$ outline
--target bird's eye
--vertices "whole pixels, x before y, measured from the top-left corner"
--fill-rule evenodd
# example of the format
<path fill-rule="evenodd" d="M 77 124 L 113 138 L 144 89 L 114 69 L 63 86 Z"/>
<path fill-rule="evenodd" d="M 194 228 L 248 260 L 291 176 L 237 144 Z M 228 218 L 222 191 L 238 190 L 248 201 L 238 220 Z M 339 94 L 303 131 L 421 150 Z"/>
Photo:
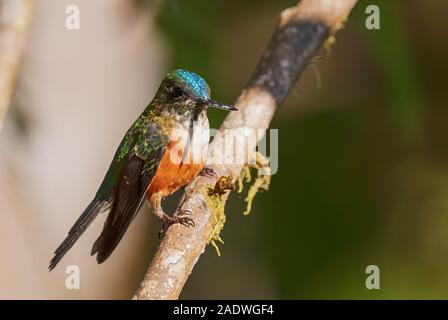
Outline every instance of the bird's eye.
<path fill-rule="evenodd" d="M 178 99 L 179 99 L 183 96 L 183 92 L 182 88 L 181 88 L 177 86 L 175 87 L 173 87 L 172 92 L 173 98 L 177 100 Z"/>

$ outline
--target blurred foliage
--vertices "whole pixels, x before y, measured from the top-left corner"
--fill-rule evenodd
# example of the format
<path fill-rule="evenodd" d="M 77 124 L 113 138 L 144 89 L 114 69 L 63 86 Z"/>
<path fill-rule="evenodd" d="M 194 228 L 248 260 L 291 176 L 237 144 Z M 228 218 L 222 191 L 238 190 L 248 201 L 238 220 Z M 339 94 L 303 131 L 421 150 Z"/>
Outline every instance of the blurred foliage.
<path fill-rule="evenodd" d="M 241 196 L 234 194 L 226 209 L 227 221 L 222 235 L 226 244 L 221 247 L 222 257 L 218 258 L 212 249 L 208 249 L 197 265 L 183 293 L 185 298 L 446 298 L 446 268 L 448 191 L 446 109 L 446 91 L 443 87 L 446 64 L 442 67 L 440 54 L 448 49 L 448 45 L 437 36 L 429 37 L 430 26 L 440 26 L 442 15 L 437 13 L 448 9 L 448 5 L 440 1 L 385 1 L 360 1 L 343 30 L 338 34 L 330 55 L 322 54 L 323 60 L 318 66 L 322 77 L 322 89 L 309 91 L 307 72 L 281 108 L 271 127 L 279 129 L 279 171 L 273 178 L 269 191 L 257 196 L 251 216 L 243 217 L 244 204 Z M 164 1 L 158 22 L 172 50 L 172 66 L 195 70 L 211 83 L 214 98 L 228 102 L 237 96 L 259 58 L 273 30 L 279 12 L 296 1 L 171 1 Z M 365 287 L 365 268 L 372 263 L 381 268 L 381 290 L 368 291 Z M 370 4 L 378 4 L 381 11 L 381 30 L 366 30 L 364 23 L 366 17 L 365 7 Z M 225 115 L 221 112 L 210 112 L 213 127 L 217 127 Z"/>
<path fill-rule="evenodd" d="M 401 4 L 397 1 L 377 1 L 377 5 L 381 8 L 381 30 L 369 32 L 366 35 L 367 44 L 374 55 L 376 64 L 381 71 L 385 90 L 393 113 L 395 114 L 396 124 L 402 131 L 403 136 L 406 143 L 417 143 L 416 138 L 418 141 L 422 123 L 420 88 L 411 49 L 408 43 L 410 35 L 409 36 Z M 358 10 L 355 18 L 361 24 L 365 16 Z"/>

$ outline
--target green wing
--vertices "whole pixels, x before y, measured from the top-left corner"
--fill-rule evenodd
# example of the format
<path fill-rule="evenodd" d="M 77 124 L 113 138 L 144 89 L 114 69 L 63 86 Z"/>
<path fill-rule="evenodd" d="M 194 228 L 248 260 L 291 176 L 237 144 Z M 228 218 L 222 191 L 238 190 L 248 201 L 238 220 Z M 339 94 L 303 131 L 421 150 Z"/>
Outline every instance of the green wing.
<path fill-rule="evenodd" d="M 127 157 L 123 166 L 114 201 L 100 237 L 94 243 L 91 254 L 97 253 L 97 261 L 100 263 L 107 259 L 116 247 L 123 236 L 129 225 L 136 215 L 144 199 L 147 189 L 155 174 L 168 142 L 168 138 L 164 135 L 160 133 L 160 129 L 154 125 L 150 125 L 145 130 L 141 138 L 137 139 L 137 143 L 133 146 Z"/>
<path fill-rule="evenodd" d="M 127 133 L 121 143 L 116 153 L 108 171 L 95 197 L 70 230 L 66 238 L 56 250 L 54 256 L 49 265 L 49 270 L 53 269 L 66 253 L 75 243 L 99 213 L 109 209 L 109 213 L 100 236 L 94 243 L 91 254 L 97 253 L 97 262 L 101 263 L 108 258 L 120 241 L 131 222 L 137 213 L 144 199 L 145 193 L 154 176 L 158 166 L 163 156 L 169 138 L 162 133 L 158 125 L 148 122 L 141 125 L 141 117 L 136 122 Z"/>

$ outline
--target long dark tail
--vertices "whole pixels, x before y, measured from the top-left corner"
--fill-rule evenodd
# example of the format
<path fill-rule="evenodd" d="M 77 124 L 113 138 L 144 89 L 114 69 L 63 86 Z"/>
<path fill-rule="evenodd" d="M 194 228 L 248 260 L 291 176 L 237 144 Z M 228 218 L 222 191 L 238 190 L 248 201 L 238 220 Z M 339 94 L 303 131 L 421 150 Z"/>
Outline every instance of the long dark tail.
<path fill-rule="evenodd" d="M 49 265 L 49 271 L 51 271 L 59 262 L 63 257 L 71 248 L 101 211 L 106 207 L 107 201 L 99 200 L 95 198 L 88 206 L 69 231 L 68 235 L 65 239 L 59 246 L 54 253 L 54 256 Z"/>

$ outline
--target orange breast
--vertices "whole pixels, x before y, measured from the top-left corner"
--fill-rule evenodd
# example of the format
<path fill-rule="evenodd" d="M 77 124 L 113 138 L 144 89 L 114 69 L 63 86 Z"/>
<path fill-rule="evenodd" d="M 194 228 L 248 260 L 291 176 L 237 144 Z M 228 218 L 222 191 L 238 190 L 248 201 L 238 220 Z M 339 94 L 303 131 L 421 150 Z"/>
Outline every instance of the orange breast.
<path fill-rule="evenodd" d="M 154 177 L 147 191 L 148 196 L 158 193 L 164 197 L 169 195 L 190 182 L 201 171 L 204 166 L 204 162 L 198 163 L 194 163 L 193 161 L 189 161 L 189 154 L 186 155 L 178 154 L 178 158 L 173 160 L 171 153 L 177 142 L 172 141 L 168 144 L 167 148 Z M 177 160 L 179 159 L 187 159 L 183 162 Z"/>

